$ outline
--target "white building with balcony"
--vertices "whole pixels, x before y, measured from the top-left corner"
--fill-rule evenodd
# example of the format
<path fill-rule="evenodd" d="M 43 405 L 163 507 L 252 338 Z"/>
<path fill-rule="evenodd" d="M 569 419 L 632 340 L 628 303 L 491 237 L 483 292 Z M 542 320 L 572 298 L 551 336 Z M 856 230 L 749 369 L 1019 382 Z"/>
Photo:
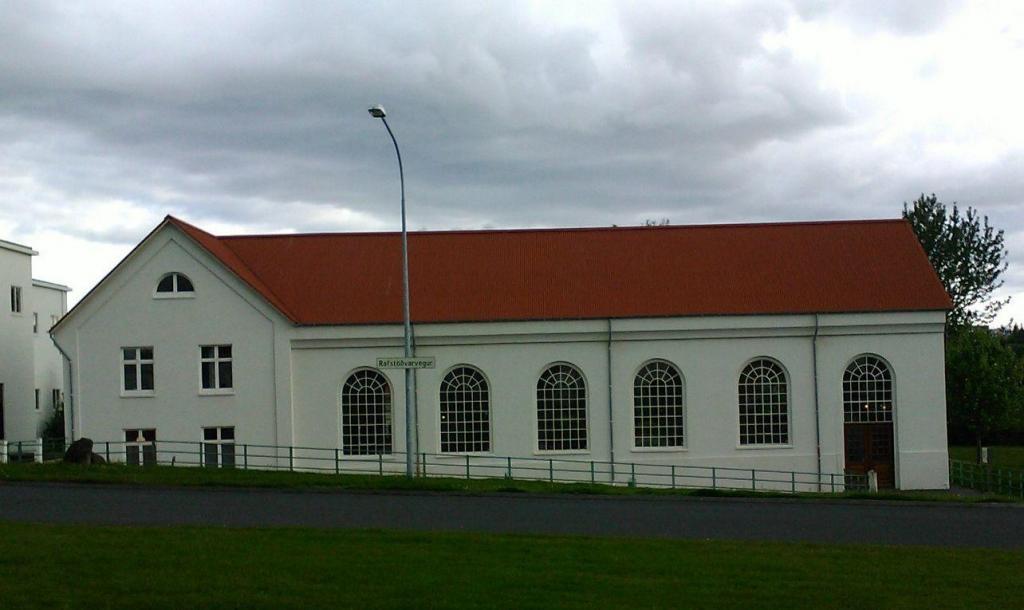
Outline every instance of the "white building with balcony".
<path fill-rule="evenodd" d="M 948 488 L 943 342 L 947 296 L 908 224 L 900 220 L 736 225 L 410 233 L 411 310 L 417 356 L 433 357 L 435 368 L 416 371 L 415 450 L 437 461 L 511 457 L 619 464 L 614 480 L 625 483 L 631 475 L 622 464 L 731 467 L 830 474 L 875 470 L 882 485 L 913 489 Z M 56 325 L 52 337 L 69 358 L 74 398 L 70 423 L 74 437 L 130 443 L 135 458 L 162 441 L 193 441 L 207 464 L 231 465 L 257 444 L 331 448 L 342 462 L 374 457 L 396 473 L 402 470 L 406 431 L 401 370 L 377 369 L 377 358 L 402 356 L 400 233 L 216 236 L 169 216 Z"/>

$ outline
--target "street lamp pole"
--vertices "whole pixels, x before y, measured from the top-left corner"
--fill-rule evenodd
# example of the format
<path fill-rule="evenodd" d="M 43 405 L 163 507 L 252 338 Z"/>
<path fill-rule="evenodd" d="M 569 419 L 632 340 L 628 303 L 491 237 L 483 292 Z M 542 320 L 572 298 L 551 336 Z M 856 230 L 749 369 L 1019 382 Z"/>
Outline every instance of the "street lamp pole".
<path fill-rule="evenodd" d="M 372 117 L 381 119 L 394 145 L 399 167 L 401 191 L 401 227 L 403 286 L 404 344 L 404 354 L 405 358 L 411 358 L 413 354 L 410 314 L 408 244 L 404 182 L 404 173 L 400 151 L 395 137 L 386 120 L 386 113 L 383 107 L 378 105 L 373 107 L 368 110 Z M 413 402 L 413 369 L 405 367 L 405 409 L 406 431 L 406 477 L 412 477 L 414 473 L 413 446 L 414 427 Z"/>

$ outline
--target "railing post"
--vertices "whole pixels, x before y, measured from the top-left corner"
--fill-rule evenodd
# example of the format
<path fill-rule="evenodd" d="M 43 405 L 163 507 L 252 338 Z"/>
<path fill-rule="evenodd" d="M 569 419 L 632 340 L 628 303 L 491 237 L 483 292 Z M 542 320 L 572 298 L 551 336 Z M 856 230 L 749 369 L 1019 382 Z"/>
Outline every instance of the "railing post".
<path fill-rule="evenodd" d="M 595 464 L 593 460 L 592 461 L 591 459 L 590 464 L 591 484 L 596 483 L 595 468 Z"/>
<path fill-rule="evenodd" d="M 553 471 L 553 459 L 549 459 L 549 482 L 553 483 L 554 482 Z"/>
<path fill-rule="evenodd" d="M 671 488 L 675 490 L 676 484 L 676 467 L 673 463 L 673 465 L 671 465 Z"/>
<path fill-rule="evenodd" d="M 289 472 L 294 471 L 294 447 L 289 445 Z"/>
<path fill-rule="evenodd" d="M 106 440 L 105 445 L 105 453 L 106 461 L 109 465 L 110 461 L 110 442 Z"/>
<path fill-rule="evenodd" d="M 465 464 L 466 480 L 470 479 L 470 456 L 466 454 L 465 459 Z"/>
<path fill-rule="evenodd" d="M 506 479 L 512 479 L 512 460 L 511 456 L 507 457 Z"/>
<path fill-rule="evenodd" d="M 796 474 L 794 470 L 792 473 L 791 471 L 791 489 L 792 493 L 796 494 Z"/>
<path fill-rule="evenodd" d="M 379 453 L 378 454 L 378 468 L 379 476 L 383 476 L 383 455 Z"/>
<path fill-rule="evenodd" d="M 247 470 L 248 468 L 247 444 L 243 444 L 243 470 Z"/>
<path fill-rule="evenodd" d="M 23 459 L 22 442 L 18 440 L 17 445 L 17 461 L 19 464 L 22 463 Z"/>
<path fill-rule="evenodd" d="M 756 490 L 756 473 L 755 469 L 751 469 L 752 490 Z"/>
<path fill-rule="evenodd" d="M 43 463 L 43 440 L 41 437 L 36 439 L 36 451 L 34 455 L 34 463 Z"/>
<path fill-rule="evenodd" d="M 835 494 L 835 475 L 834 473 L 830 473 L 830 479 L 831 493 Z"/>
<path fill-rule="evenodd" d="M 716 468 L 712 466 L 711 470 L 712 476 L 712 490 L 717 489 L 717 483 Z"/>
<path fill-rule="evenodd" d="M 426 454 L 425 452 L 421 452 L 422 463 L 423 467 L 423 476 L 426 477 L 427 475 L 427 467 Z"/>
<path fill-rule="evenodd" d="M 337 447 L 334 450 L 334 460 L 335 474 L 340 474 L 340 451 Z"/>
<path fill-rule="evenodd" d="M 629 484 L 630 487 L 635 487 L 636 483 L 635 466 L 636 466 L 635 462 L 630 462 L 631 470 L 631 474 Z"/>

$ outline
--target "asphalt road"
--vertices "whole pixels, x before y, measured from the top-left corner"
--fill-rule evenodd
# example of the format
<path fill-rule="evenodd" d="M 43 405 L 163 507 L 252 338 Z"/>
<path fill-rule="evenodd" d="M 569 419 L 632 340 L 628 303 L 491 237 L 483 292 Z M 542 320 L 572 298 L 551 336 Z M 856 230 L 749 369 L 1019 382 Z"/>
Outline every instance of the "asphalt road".
<path fill-rule="evenodd" d="M 0 484 L 0 521 L 126 525 L 206 525 L 236 527 L 294 526 L 337 528 L 384 528 L 388 529 L 628 536 L 685 539 L 729 539 L 962 546 L 1024 549 L 1024 507 L 1017 505 L 975 505 L 905 502 L 590 496 L 560 496 L 525 494 L 463 495 L 436 493 L 389 493 L 294 491 L 259 489 L 200 489 L 30 483 Z"/>

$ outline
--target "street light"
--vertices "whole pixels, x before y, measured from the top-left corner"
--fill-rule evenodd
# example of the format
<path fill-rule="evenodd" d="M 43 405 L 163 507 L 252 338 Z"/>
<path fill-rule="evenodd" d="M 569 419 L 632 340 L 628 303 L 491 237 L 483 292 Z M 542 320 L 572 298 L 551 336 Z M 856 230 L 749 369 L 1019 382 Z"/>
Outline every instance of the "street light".
<path fill-rule="evenodd" d="M 377 105 L 367 109 L 371 117 L 381 119 L 393 143 L 396 153 L 399 167 L 401 191 L 402 258 L 403 280 L 404 347 L 404 355 L 407 359 L 413 356 L 411 332 L 409 286 L 408 246 L 404 184 L 404 174 L 399 147 L 391 129 L 386 120 L 386 112 L 382 106 Z M 405 370 L 405 409 L 406 431 L 406 476 L 413 477 L 413 441 L 414 427 L 413 404 L 413 370 L 406 365 Z"/>

